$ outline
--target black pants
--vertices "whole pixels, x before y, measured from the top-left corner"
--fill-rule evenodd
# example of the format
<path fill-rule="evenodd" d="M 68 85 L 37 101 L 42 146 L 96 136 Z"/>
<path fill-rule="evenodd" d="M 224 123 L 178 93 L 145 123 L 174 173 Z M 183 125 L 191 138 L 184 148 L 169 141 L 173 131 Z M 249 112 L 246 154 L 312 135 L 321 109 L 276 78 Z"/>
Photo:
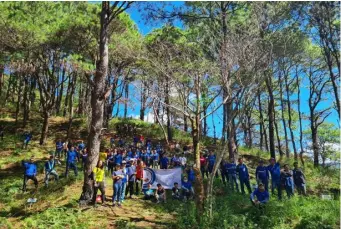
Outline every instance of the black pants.
<path fill-rule="evenodd" d="M 139 185 L 141 187 L 141 191 L 142 189 L 143 180 L 141 179 L 136 179 L 135 183 L 136 187 L 136 195 L 139 195 L 140 190 L 139 189 Z"/>
<path fill-rule="evenodd" d="M 126 196 L 128 193 L 128 191 L 131 198 L 134 193 L 134 185 L 135 181 L 128 181 L 128 187 L 126 189 L 126 194 L 125 192 Z"/>
<path fill-rule="evenodd" d="M 222 180 L 224 185 L 226 185 L 226 181 L 228 184 L 229 179 L 228 174 L 225 172 L 223 172 L 221 171 Z"/>
<path fill-rule="evenodd" d="M 102 203 L 104 203 L 105 199 L 105 191 L 104 182 L 99 182 L 98 185 L 98 187 L 94 187 L 94 189 L 93 202 L 96 203 L 96 199 L 98 190 L 100 190 L 102 199 Z"/>
<path fill-rule="evenodd" d="M 23 191 L 25 192 L 26 190 L 26 184 L 28 180 L 33 180 L 36 188 L 38 187 L 38 181 L 36 177 L 32 175 L 24 175 Z"/>
<path fill-rule="evenodd" d="M 206 166 L 201 166 L 200 168 L 203 179 L 205 174 L 206 174 L 207 179 L 209 174 L 208 171 L 205 167 Z"/>

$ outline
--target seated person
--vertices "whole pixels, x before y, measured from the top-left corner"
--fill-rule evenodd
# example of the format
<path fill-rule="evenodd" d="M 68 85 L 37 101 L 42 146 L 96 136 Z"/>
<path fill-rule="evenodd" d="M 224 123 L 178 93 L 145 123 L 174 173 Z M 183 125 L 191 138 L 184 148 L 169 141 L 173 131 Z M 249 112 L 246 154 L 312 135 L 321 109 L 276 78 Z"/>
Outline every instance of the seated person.
<path fill-rule="evenodd" d="M 184 200 L 188 199 L 194 196 L 194 191 L 192 185 L 192 183 L 190 181 L 189 182 L 187 177 L 185 177 L 183 178 L 182 187 L 182 195 L 184 198 Z"/>
<path fill-rule="evenodd" d="M 267 190 L 265 190 L 265 188 L 264 184 L 260 183 L 257 189 L 251 193 L 250 198 L 251 201 L 254 206 L 258 206 L 260 208 L 266 204 L 269 200 L 269 194 Z"/>
<path fill-rule="evenodd" d="M 144 196 L 143 200 L 144 199 L 145 200 L 153 200 L 154 198 L 154 191 L 151 187 L 151 184 L 148 184 L 148 188 L 143 190 Z"/>
<path fill-rule="evenodd" d="M 164 188 L 163 188 L 161 184 L 157 184 L 157 188 L 156 191 L 155 196 L 157 203 L 164 202 L 165 204 L 166 200 L 166 192 Z"/>
<path fill-rule="evenodd" d="M 178 183 L 176 182 L 175 181 L 174 186 L 172 189 L 172 198 L 175 199 L 179 200 L 181 199 L 180 188 L 178 187 Z"/>

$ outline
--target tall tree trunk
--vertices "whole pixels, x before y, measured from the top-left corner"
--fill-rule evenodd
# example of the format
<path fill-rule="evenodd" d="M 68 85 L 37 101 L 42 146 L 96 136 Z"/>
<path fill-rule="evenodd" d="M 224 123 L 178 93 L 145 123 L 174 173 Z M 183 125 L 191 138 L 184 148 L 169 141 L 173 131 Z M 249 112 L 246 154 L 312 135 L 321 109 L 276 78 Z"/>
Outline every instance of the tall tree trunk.
<path fill-rule="evenodd" d="M 284 115 L 285 105 L 283 99 L 283 93 L 282 80 L 281 73 L 279 73 L 279 80 L 280 92 L 281 110 L 281 114 L 283 127 L 285 140 L 285 149 L 286 157 L 288 158 L 290 157 L 290 153 L 288 139 L 287 128 L 285 119 Z"/>
<path fill-rule="evenodd" d="M 22 101 L 22 93 L 23 83 L 23 79 L 21 78 L 25 77 L 23 75 L 19 76 L 18 74 L 18 79 L 19 83 L 18 87 L 17 102 L 16 110 L 15 121 L 15 125 L 17 129 L 18 125 L 18 121 L 20 109 Z"/>
<path fill-rule="evenodd" d="M 43 125 L 41 133 L 40 141 L 40 145 L 42 145 L 46 143 L 46 140 L 48 135 L 49 119 L 50 114 L 49 111 L 45 110 L 43 113 Z"/>
<path fill-rule="evenodd" d="M 70 95 L 71 85 L 71 79 L 69 76 L 69 79 L 67 91 L 65 98 L 64 104 L 63 117 L 66 117 L 67 112 L 68 108 L 69 101 L 69 97 L 73 95 Z"/>
<path fill-rule="evenodd" d="M 98 160 L 99 156 L 100 145 L 101 137 L 101 133 L 103 125 L 103 114 L 105 98 L 106 97 L 105 90 L 105 80 L 108 73 L 108 64 L 109 60 L 108 49 L 108 31 L 110 11 L 110 7 L 109 2 L 102 2 L 101 18 L 100 23 L 101 27 L 100 28 L 99 51 L 99 59 L 96 65 L 96 73 L 94 79 L 93 86 L 91 94 L 91 117 L 90 128 L 87 142 L 88 154 L 88 160 L 85 167 L 84 172 L 84 179 L 83 190 L 81 198 L 83 200 L 90 202 L 92 198 L 93 192 L 93 185 L 90 179 L 90 176 Z"/>
<path fill-rule="evenodd" d="M 282 146 L 279 133 L 279 129 L 277 124 L 275 114 L 274 116 L 274 123 L 276 135 L 278 148 L 278 151 L 281 157 L 282 157 L 284 153 L 282 149 Z"/>
<path fill-rule="evenodd" d="M 62 75 L 60 88 L 58 94 L 56 105 L 56 113 L 59 114 L 61 107 L 62 100 L 63 96 L 64 87 L 65 73 L 66 73 L 65 66 L 63 66 L 62 74 L 60 75 Z"/>
<path fill-rule="evenodd" d="M 290 91 L 288 81 L 288 75 L 287 73 L 284 77 L 285 81 L 286 94 L 288 109 L 288 123 L 291 139 L 292 144 L 294 153 L 294 158 L 296 162 L 298 158 L 296 146 L 295 142 L 294 135 L 292 127 L 292 123 L 291 108 L 290 95 Z M 298 87 L 300 86 L 298 85 L 297 85 Z"/>
<path fill-rule="evenodd" d="M 71 138 L 72 130 L 73 112 L 74 114 L 73 106 L 74 96 L 70 96 L 69 99 L 69 118 L 67 134 L 67 138 L 69 139 Z M 76 83 L 76 74 L 73 74 L 71 88 L 71 95 L 74 95 L 75 91 Z"/>
<path fill-rule="evenodd" d="M 166 76 L 166 80 L 165 93 L 166 91 L 165 100 L 165 104 L 167 105 L 166 108 L 167 124 L 167 132 L 168 140 L 170 141 L 174 140 L 172 139 L 171 122 L 170 112 L 169 103 L 170 105 L 169 96 L 169 88 L 168 79 Z"/>
<path fill-rule="evenodd" d="M 3 90 L 4 80 L 4 65 L 0 64 L 0 98 L 1 98 Z"/>
<path fill-rule="evenodd" d="M 127 82 L 125 86 L 125 97 L 124 112 L 124 117 L 126 120 L 127 116 L 128 105 L 129 95 L 129 82 Z"/>
<path fill-rule="evenodd" d="M 270 154 L 271 158 L 275 158 L 275 139 L 274 126 L 275 122 L 274 117 L 274 98 L 273 93 L 271 80 L 271 76 L 267 76 L 266 79 L 266 84 L 269 95 L 268 111 L 269 125 L 269 136 Z"/>
<path fill-rule="evenodd" d="M 296 69 L 296 75 L 297 93 L 297 97 L 298 105 L 297 103 L 298 108 L 299 122 L 299 132 L 300 138 L 299 136 L 300 148 L 300 158 L 302 165 L 304 165 L 303 152 L 304 152 L 303 147 L 303 138 L 302 121 L 301 113 L 300 100 L 300 91 L 299 76 L 297 72 L 297 67 Z"/>
<path fill-rule="evenodd" d="M 24 85 L 23 108 L 23 128 L 26 128 L 27 123 L 28 119 L 29 106 L 30 100 L 30 92 L 29 77 L 25 77 L 24 80 Z"/>
<path fill-rule="evenodd" d="M 310 120 L 312 120 L 311 123 L 312 142 L 313 148 L 313 155 L 314 161 L 313 159 L 314 165 L 314 167 L 318 167 L 319 165 L 319 151 L 318 138 L 317 127 L 315 127 L 313 119 Z M 314 116 L 314 114 L 311 114 L 311 118 L 315 117 Z"/>
<path fill-rule="evenodd" d="M 84 96 L 85 86 L 84 84 L 81 80 L 79 83 L 79 90 L 78 97 L 79 95 L 78 107 L 77 111 L 78 115 L 83 115 L 84 113 L 84 106 L 85 94 Z"/>
<path fill-rule="evenodd" d="M 13 73 L 12 75 L 10 71 L 9 76 L 9 78 L 8 83 L 9 81 L 8 85 L 5 98 L 4 101 L 4 105 L 6 105 L 10 95 L 12 85 L 14 84 L 14 80 Z"/>

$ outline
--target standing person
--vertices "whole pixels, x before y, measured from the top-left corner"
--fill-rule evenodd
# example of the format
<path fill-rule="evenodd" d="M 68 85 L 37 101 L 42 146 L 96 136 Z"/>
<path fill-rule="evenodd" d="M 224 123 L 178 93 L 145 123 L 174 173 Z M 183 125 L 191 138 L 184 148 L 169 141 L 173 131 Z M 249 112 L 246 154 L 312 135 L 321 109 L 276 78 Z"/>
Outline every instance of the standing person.
<path fill-rule="evenodd" d="M 190 165 L 189 167 L 188 165 L 187 174 L 189 182 L 194 183 L 195 181 L 195 173 L 193 167 L 193 165 Z"/>
<path fill-rule="evenodd" d="M 164 188 L 163 188 L 161 184 L 157 184 L 157 188 L 156 191 L 155 196 L 157 203 L 163 202 L 166 203 L 166 192 Z"/>
<path fill-rule="evenodd" d="M 259 183 L 257 189 L 251 193 L 250 198 L 251 201 L 254 206 L 259 206 L 257 207 L 262 208 L 269 200 L 269 195 L 268 191 L 267 191 L 262 183 Z"/>
<path fill-rule="evenodd" d="M 68 173 L 70 168 L 74 170 L 75 176 L 78 176 L 78 172 L 76 163 L 77 163 L 78 160 L 77 153 L 74 148 L 73 145 L 67 153 L 67 157 L 66 170 L 65 175 L 66 179 L 68 177 Z"/>
<path fill-rule="evenodd" d="M 169 163 L 168 156 L 167 158 L 165 154 L 164 153 L 161 157 L 160 162 L 160 168 L 163 169 L 168 169 L 168 165 Z"/>
<path fill-rule="evenodd" d="M 181 166 L 183 169 L 186 168 L 187 160 L 186 156 L 185 158 L 185 153 L 183 153 L 182 156 L 179 157 L 179 161 Z"/>
<path fill-rule="evenodd" d="M 114 136 L 110 138 L 110 144 L 111 148 L 114 148 L 115 146 L 115 140 Z"/>
<path fill-rule="evenodd" d="M 115 164 L 121 164 L 123 160 L 123 158 L 121 152 L 117 152 L 117 154 L 115 156 Z"/>
<path fill-rule="evenodd" d="M 159 153 L 155 150 L 154 149 L 153 160 L 153 168 L 159 169 L 157 168 L 159 168 Z"/>
<path fill-rule="evenodd" d="M 288 198 L 289 198 L 294 195 L 294 186 L 293 173 L 290 169 L 288 164 L 286 164 L 285 163 L 284 168 L 281 172 L 281 182 L 282 186 L 286 191 Z"/>
<path fill-rule="evenodd" d="M 23 138 L 24 136 L 23 149 L 27 149 L 27 147 L 32 138 L 32 133 L 30 132 L 25 132 Z"/>
<path fill-rule="evenodd" d="M 130 159 L 127 169 L 128 181 L 128 187 L 125 194 L 128 194 L 128 191 L 131 199 L 133 197 L 134 189 L 134 185 L 136 181 L 136 167 L 134 161 L 134 159 Z"/>
<path fill-rule="evenodd" d="M 105 196 L 105 178 L 104 163 L 100 160 L 99 160 L 96 167 L 95 167 L 93 171 L 94 181 L 94 189 L 93 198 L 93 202 L 96 206 L 96 199 L 98 190 L 100 190 L 101 194 L 102 205 L 103 203 L 104 205 L 106 197 Z"/>
<path fill-rule="evenodd" d="M 143 172 L 144 166 L 143 161 L 139 160 L 137 161 L 136 172 L 136 179 L 135 183 L 136 187 L 136 195 L 138 196 L 140 192 L 139 187 L 140 187 L 142 191 L 143 179 Z"/>
<path fill-rule="evenodd" d="M 121 196 L 122 184 L 122 180 L 124 177 L 124 175 L 121 169 L 121 168 L 120 164 L 116 164 L 115 169 L 115 170 L 112 175 L 113 183 L 114 181 L 113 186 L 114 192 L 112 200 L 113 200 L 113 206 L 115 206 L 115 201 L 120 208 L 121 204 L 121 200 L 120 198 Z"/>
<path fill-rule="evenodd" d="M 110 150 L 108 155 L 107 158 L 107 163 L 109 174 L 109 175 L 112 174 L 115 166 L 115 158 L 112 151 Z"/>
<path fill-rule="evenodd" d="M 229 163 L 226 163 L 225 168 L 226 174 L 227 172 L 228 178 L 229 187 L 233 192 L 235 187 L 237 192 L 239 192 L 238 184 L 237 179 L 237 167 L 233 158 L 230 158 L 230 159 Z"/>
<path fill-rule="evenodd" d="M 208 179 L 207 163 L 207 160 L 203 153 L 200 153 L 200 168 L 203 179 L 204 178 L 205 173 Z"/>
<path fill-rule="evenodd" d="M 214 151 L 210 151 L 210 153 L 208 157 L 207 156 L 208 166 L 208 172 L 211 174 L 213 172 L 213 168 L 216 160 L 216 155 L 212 152 Z M 218 173 L 217 174 L 216 172 L 215 177 L 218 178 Z"/>
<path fill-rule="evenodd" d="M 306 195 L 306 181 L 305 176 L 303 172 L 299 167 L 298 169 L 298 162 L 294 162 L 294 168 L 293 173 L 294 183 L 296 188 L 298 192 L 298 194 L 302 195 Z"/>
<path fill-rule="evenodd" d="M 220 164 L 220 171 L 222 179 L 223 185 L 226 186 L 226 181 L 228 182 L 229 180 L 226 168 L 226 162 L 223 158 Z"/>
<path fill-rule="evenodd" d="M 278 199 L 281 200 L 282 196 L 280 195 L 282 194 L 281 189 L 281 181 L 280 177 L 281 173 L 280 168 L 280 161 L 276 163 L 276 162 L 275 158 L 271 158 L 270 161 L 270 163 L 267 168 L 271 175 L 271 191 L 273 196 L 275 194 L 274 191 L 276 188 L 277 190 Z M 281 161 L 281 158 L 280 159 Z"/>
<path fill-rule="evenodd" d="M 245 194 L 244 187 L 245 184 L 247 188 L 249 193 L 251 193 L 251 189 L 250 185 L 248 169 L 246 165 L 243 163 L 243 159 L 241 158 L 240 157 L 238 161 L 239 163 L 236 168 L 236 170 L 238 174 L 241 187 L 241 191 L 244 195 Z"/>
<path fill-rule="evenodd" d="M 26 185 L 28 180 L 33 180 L 35 185 L 36 190 L 38 187 L 38 181 L 36 177 L 37 173 L 37 166 L 34 162 L 34 157 L 32 156 L 28 162 L 22 161 L 22 165 L 25 169 L 23 185 L 23 192 L 26 192 Z"/>
<path fill-rule="evenodd" d="M 81 152 L 84 150 L 85 146 L 84 142 L 82 141 L 84 140 L 81 140 L 78 146 L 78 151 Z"/>
<path fill-rule="evenodd" d="M 126 162 L 124 159 L 122 162 L 121 168 L 124 178 L 123 176 L 122 181 L 121 195 L 120 199 L 123 204 L 124 198 L 125 200 L 126 189 L 128 181 L 128 170 L 126 166 Z"/>
<path fill-rule="evenodd" d="M 82 164 L 82 168 L 83 172 L 85 170 L 85 166 L 87 162 L 88 158 L 87 148 L 84 148 L 81 155 Z"/>
<path fill-rule="evenodd" d="M 55 156 L 59 159 L 61 159 L 63 148 L 63 144 L 61 140 L 59 138 L 56 143 L 56 149 Z"/>
<path fill-rule="evenodd" d="M 265 187 L 266 191 L 270 190 L 268 189 L 269 173 L 268 169 L 264 164 L 263 160 L 260 160 L 259 163 L 258 167 L 256 169 L 256 174 L 255 174 L 258 186 L 261 182 Z"/>
<path fill-rule="evenodd" d="M 44 180 L 46 188 L 48 186 L 49 178 L 50 174 L 51 176 L 52 174 L 57 182 L 59 179 L 59 177 L 55 169 L 55 166 L 56 164 L 53 156 L 51 155 L 49 159 L 45 164 L 44 168 L 45 174 L 45 178 Z"/>

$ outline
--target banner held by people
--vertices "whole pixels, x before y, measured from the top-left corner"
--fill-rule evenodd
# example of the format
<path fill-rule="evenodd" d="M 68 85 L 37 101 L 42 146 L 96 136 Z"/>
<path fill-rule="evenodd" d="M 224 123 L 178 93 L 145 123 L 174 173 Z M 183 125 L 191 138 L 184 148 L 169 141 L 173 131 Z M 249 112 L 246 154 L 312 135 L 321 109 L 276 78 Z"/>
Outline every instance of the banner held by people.
<path fill-rule="evenodd" d="M 153 189 L 156 189 L 157 185 L 157 184 L 161 184 L 165 189 L 172 189 L 173 186 L 176 181 L 181 187 L 181 172 L 182 174 L 181 168 L 167 169 L 160 169 L 144 168 L 143 175 L 144 179 L 143 183 L 143 187 L 144 189 L 148 187 L 148 184 L 151 184 Z"/>

